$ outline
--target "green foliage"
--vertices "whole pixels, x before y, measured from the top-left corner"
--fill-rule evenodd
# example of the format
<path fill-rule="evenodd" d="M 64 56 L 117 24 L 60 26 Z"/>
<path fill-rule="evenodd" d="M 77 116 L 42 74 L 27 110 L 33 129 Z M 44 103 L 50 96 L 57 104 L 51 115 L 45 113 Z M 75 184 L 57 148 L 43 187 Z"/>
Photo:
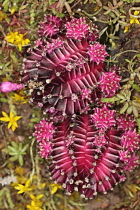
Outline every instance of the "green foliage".
<path fill-rule="evenodd" d="M 136 120 L 138 127 L 138 132 L 140 135 L 140 118 L 137 118 Z"/>
<path fill-rule="evenodd" d="M 132 88 L 138 91 L 139 93 L 140 91 L 140 87 L 136 84 L 132 84 Z"/>
<path fill-rule="evenodd" d="M 52 5 L 58 1 L 52 0 L 48 0 L 49 4 Z"/>
<path fill-rule="evenodd" d="M 4 0 L 2 4 L 2 5 L 4 8 L 4 12 L 9 12 L 7 11 L 12 9 L 14 11 L 18 11 L 18 3 L 22 2 L 20 0 L 16 0 L 9 2 L 9 0 Z"/>
<path fill-rule="evenodd" d="M 116 97 L 106 98 L 102 97 L 104 98 L 101 98 L 101 102 L 108 103 L 116 103 L 114 102 L 120 100 Z"/>
<path fill-rule="evenodd" d="M 23 144 L 21 142 L 18 144 L 14 142 L 11 142 L 11 147 L 9 144 L 8 149 L 8 151 L 9 155 L 13 156 L 9 159 L 12 161 L 17 161 L 18 159 L 20 166 L 23 166 L 23 162 L 24 164 L 23 159 L 23 155 L 27 154 L 26 153 L 25 151 L 26 151 L 28 147 L 27 143 L 24 147 Z"/>
<path fill-rule="evenodd" d="M 125 2 L 130 3 L 134 3 L 132 4 L 136 3 L 139 3 L 140 1 L 138 0 L 122 0 Z"/>
<path fill-rule="evenodd" d="M 55 9 L 52 9 L 52 13 L 57 16 L 57 17 L 62 18 L 65 16 L 64 14 L 59 12 L 60 11 L 56 11 Z"/>
<path fill-rule="evenodd" d="M 1 189 L 0 194 L 0 205 L 3 206 L 3 202 L 6 203 L 6 200 L 8 202 L 7 207 L 9 203 L 9 206 L 12 210 L 14 207 L 15 206 L 11 197 L 11 193 L 9 189 L 7 187 L 3 187 L 5 188 Z"/>

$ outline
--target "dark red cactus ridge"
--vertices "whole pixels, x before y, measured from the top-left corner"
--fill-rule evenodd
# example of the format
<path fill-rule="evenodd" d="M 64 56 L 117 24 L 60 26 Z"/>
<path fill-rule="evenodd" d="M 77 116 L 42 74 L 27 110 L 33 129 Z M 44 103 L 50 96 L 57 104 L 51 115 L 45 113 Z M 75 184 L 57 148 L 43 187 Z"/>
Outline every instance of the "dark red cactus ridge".
<path fill-rule="evenodd" d="M 42 120 L 35 127 L 34 135 L 37 139 L 40 156 L 49 160 L 49 167 L 52 179 L 63 186 L 67 194 L 71 194 L 74 190 L 80 192 L 82 197 L 86 199 L 91 199 L 100 192 L 105 194 L 108 190 L 112 190 L 114 185 L 125 180 L 125 171 L 132 171 L 138 164 L 138 158 L 136 154 L 138 149 L 140 138 L 136 131 L 136 121 L 129 115 L 122 115 L 118 116 L 117 110 L 115 111 L 112 106 L 101 102 L 101 97 L 111 97 L 115 95 L 120 88 L 120 82 L 121 78 L 117 75 L 117 71 L 105 68 L 104 60 L 108 55 L 104 46 L 97 41 L 97 30 L 94 24 L 84 18 L 60 18 L 48 15 L 44 19 L 40 24 L 39 29 L 39 39 L 35 42 L 35 46 L 28 51 L 28 57 L 23 61 L 22 82 L 29 88 L 30 102 L 37 104 L 43 111 L 47 118 Z"/>
<path fill-rule="evenodd" d="M 62 122 L 58 122 L 50 125 L 53 130 L 52 135 L 48 137 L 48 130 L 47 132 L 47 137 L 41 139 L 38 146 L 39 146 L 41 156 L 47 158 L 49 154 L 51 158 L 50 165 L 50 170 L 52 179 L 58 183 L 62 185 L 68 195 L 75 191 L 79 191 L 82 197 L 87 199 L 92 198 L 99 192 L 106 194 L 108 190 L 112 190 L 114 185 L 125 180 L 125 171 L 130 171 L 134 169 L 138 164 L 138 156 L 134 154 L 138 149 L 138 144 L 140 141 L 140 136 L 136 132 L 131 130 L 125 131 L 120 130 L 114 125 L 106 127 L 106 129 L 98 129 L 95 124 L 92 118 L 94 114 L 82 114 L 77 116 L 65 118 Z M 38 139 L 40 139 L 39 127 L 43 128 L 42 120 L 40 124 L 41 125 L 37 125 L 35 133 Z M 129 138 L 133 134 L 133 139 Z M 44 124 L 44 128 L 47 126 Z"/>
<path fill-rule="evenodd" d="M 94 143 L 98 137 L 98 132 L 95 128 L 90 115 L 83 114 L 79 116 L 74 120 L 67 119 L 57 125 L 57 130 L 52 141 L 52 145 L 53 145 L 51 154 L 52 160 L 50 167 L 52 177 L 56 182 L 61 184 L 66 190 L 68 195 L 74 191 L 79 191 L 82 197 L 87 198 L 91 198 L 99 192 L 106 193 L 108 190 L 113 188 L 113 185 L 118 183 L 122 174 L 122 170 L 119 166 L 119 153 L 122 148 L 120 144 L 120 136 L 119 131 L 113 128 L 105 132 L 104 138 L 106 141 L 104 145 L 100 146 Z"/>
<path fill-rule="evenodd" d="M 74 114 L 78 114 L 82 113 L 90 106 L 94 103 L 97 95 L 96 93 L 99 92 L 98 83 L 102 71 L 104 71 L 104 64 L 90 61 L 91 60 L 88 52 L 90 45 L 91 41 L 83 37 L 79 39 L 75 39 L 67 38 L 68 34 L 64 34 L 60 31 L 54 38 L 48 38 L 45 36 L 41 39 L 38 40 L 34 48 L 29 50 L 29 57 L 26 59 L 24 59 L 23 66 L 23 77 L 22 81 L 27 84 L 30 90 L 31 97 L 31 102 L 38 103 L 39 107 L 42 107 L 45 113 L 48 113 L 54 116 L 58 115 L 62 115 L 64 116 Z M 73 19 L 68 23 L 77 21 L 80 22 L 78 27 L 80 27 L 83 20 L 85 25 L 85 19 Z M 66 26 L 67 30 L 70 29 L 70 25 L 73 28 L 75 24 L 68 24 L 67 22 Z M 84 97 L 84 91 L 88 92 L 88 96 Z M 50 113 L 50 109 L 55 111 Z M 45 23 L 42 24 L 47 24 L 45 18 Z M 86 25 L 87 26 L 91 30 L 87 23 Z M 55 20 L 58 21 L 58 18 Z M 40 28 L 43 30 L 43 27 Z M 48 23 L 49 25 L 52 23 Z"/>

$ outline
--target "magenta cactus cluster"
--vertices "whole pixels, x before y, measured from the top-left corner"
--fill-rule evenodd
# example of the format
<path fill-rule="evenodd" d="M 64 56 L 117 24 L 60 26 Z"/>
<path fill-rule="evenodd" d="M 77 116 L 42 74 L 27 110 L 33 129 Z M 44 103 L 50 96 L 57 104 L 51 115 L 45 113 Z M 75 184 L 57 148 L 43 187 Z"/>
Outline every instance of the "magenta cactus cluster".
<path fill-rule="evenodd" d="M 136 122 L 130 115 L 118 115 L 111 105 L 108 107 L 104 104 L 100 102 L 101 97 L 111 97 L 115 95 L 120 88 L 120 77 L 112 67 L 107 71 L 104 63 L 105 59 L 108 55 L 104 46 L 98 42 L 98 36 L 97 27 L 90 21 L 87 22 L 85 18 L 60 18 L 48 15 L 44 19 L 39 26 L 39 39 L 35 42 L 35 46 L 28 51 L 29 55 L 23 62 L 22 81 L 29 89 L 29 94 L 32 96 L 30 101 L 38 105 L 43 110 L 44 118 L 35 127 L 34 135 L 37 139 L 39 151 L 40 155 L 44 158 L 49 158 L 50 165 L 49 166 L 52 179 L 64 187 L 68 195 L 75 191 L 79 191 L 82 197 L 86 199 L 93 198 L 98 192 L 107 193 L 108 190 L 112 190 L 114 185 L 125 180 L 125 171 L 133 170 L 138 164 L 138 158 L 136 154 L 140 141 L 140 137 L 136 132 Z"/>

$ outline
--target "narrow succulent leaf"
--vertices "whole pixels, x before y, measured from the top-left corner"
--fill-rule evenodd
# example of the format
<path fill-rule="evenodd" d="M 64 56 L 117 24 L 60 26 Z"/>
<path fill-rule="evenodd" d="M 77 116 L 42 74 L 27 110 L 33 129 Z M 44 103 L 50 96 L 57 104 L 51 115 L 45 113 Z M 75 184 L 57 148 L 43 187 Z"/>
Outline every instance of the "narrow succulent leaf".
<path fill-rule="evenodd" d="M 18 146 L 18 150 L 21 151 L 22 151 L 22 147 L 23 147 L 22 143 L 20 142 Z"/>
<path fill-rule="evenodd" d="M 13 152 L 17 153 L 17 149 L 11 146 L 8 146 L 8 150 L 9 152 Z"/>
<path fill-rule="evenodd" d="M 17 155 L 16 156 L 18 155 L 17 152 L 9 152 L 9 155 L 13 156 Z"/>
<path fill-rule="evenodd" d="M 124 100 L 125 98 L 123 95 L 119 94 L 115 95 L 117 96 L 117 98 Z"/>
<path fill-rule="evenodd" d="M 30 145 L 26 145 L 22 148 L 21 153 L 22 151 L 22 155 L 23 153 L 26 154 L 25 152 L 29 146 Z"/>
<path fill-rule="evenodd" d="M 13 140 L 11 143 L 14 148 L 17 149 L 18 149 L 18 144 L 16 144 Z"/>
<path fill-rule="evenodd" d="M 126 112 L 127 114 L 131 114 L 133 110 L 132 106 L 129 106 Z"/>
<path fill-rule="evenodd" d="M 138 91 L 139 93 L 140 91 L 140 87 L 136 84 L 132 84 L 132 88 Z"/>
<path fill-rule="evenodd" d="M 115 102 L 120 100 L 120 99 L 116 97 L 112 97 L 110 98 L 101 98 L 101 102 L 110 103 L 115 103 Z"/>
<path fill-rule="evenodd" d="M 135 116 L 137 119 L 139 115 L 138 110 L 135 106 L 132 106 L 134 116 Z"/>
<path fill-rule="evenodd" d="M 11 161 L 15 161 L 18 160 L 18 156 L 14 156 L 9 158 Z"/>
<path fill-rule="evenodd" d="M 20 164 L 20 166 L 23 166 L 23 158 L 21 154 L 18 159 L 18 160 Z"/>
<path fill-rule="evenodd" d="M 138 127 L 138 132 L 140 135 L 140 118 L 137 118 L 136 120 Z"/>
<path fill-rule="evenodd" d="M 120 111 L 120 114 L 122 114 L 128 109 L 129 105 L 127 102 L 123 105 L 123 106 Z"/>

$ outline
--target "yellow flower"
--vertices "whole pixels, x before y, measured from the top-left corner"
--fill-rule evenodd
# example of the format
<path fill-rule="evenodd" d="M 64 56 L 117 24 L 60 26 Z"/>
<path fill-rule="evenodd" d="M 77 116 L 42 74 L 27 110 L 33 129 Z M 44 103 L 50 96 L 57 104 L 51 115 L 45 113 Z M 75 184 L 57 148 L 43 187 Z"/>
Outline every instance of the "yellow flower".
<path fill-rule="evenodd" d="M 21 51 L 23 46 L 27 45 L 30 41 L 29 39 L 24 39 L 24 37 L 26 33 L 24 34 L 20 34 L 17 32 L 10 32 L 9 35 L 8 35 L 4 38 L 8 41 L 7 42 L 17 45 L 20 51 Z"/>
<path fill-rule="evenodd" d="M 15 42 L 13 43 L 17 45 L 20 50 L 22 50 L 22 46 L 26 45 L 31 41 L 28 39 L 23 39 L 23 38 L 25 34 L 19 34 L 16 38 Z"/>
<path fill-rule="evenodd" d="M 18 194 L 25 193 L 32 190 L 32 188 L 28 186 L 30 186 L 30 179 L 28 179 L 25 184 L 26 185 L 19 184 L 13 188 L 15 188 L 15 189 L 19 190 Z"/>
<path fill-rule="evenodd" d="M 15 6 L 14 6 L 11 8 L 9 10 L 11 14 L 11 15 L 15 13 L 16 12 L 18 8 L 16 4 Z"/>
<path fill-rule="evenodd" d="M 35 197 L 34 195 L 30 194 L 30 198 L 32 199 L 31 204 L 26 206 L 29 210 L 43 210 L 43 209 L 39 207 L 42 207 L 43 202 L 40 201 L 40 199 L 45 195 L 42 194 L 38 195 Z"/>
<path fill-rule="evenodd" d="M 30 199 L 31 197 L 32 201 L 35 201 L 33 202 L 37 205 L 35 206 L 41 207 L 43 202 L 40 201 L 40 199 L 45 195 L 42 194 L 38 195 L 35 197 L 34 195 L 30 194 Z"/>
<path fill-rule="evenodd" d="M 18 167 L 17 166 L 15 170 L 16 174 L 17 174 L 21 176 L 23 176 L 24 172 L 24 168 L 19 166 Z"/>
<path fill-rule="evenodd" d="M 2 115 L 5 117 L 1 117 L 0 120 L 5 122 L 9 122 L 8 125 L 8 130 L 11 126 L 12 130 L 12 131 L 16 131 L 15 130 L 18 126 L 17 122 L 15 122 L 21 118 L 21 116 L 14 116 L 14 115 L 10 110 L 10 116 L 6 115 L 8 114 L 6 113 L 3 111 L 2 110 Z"/>
<path fill-rule="evenodd" d="M 130 24 L 137 23 L 135 24 L 140 24 L 140 23 L 138 19 L 139 18 L 130 17 Z M 134 14 L 134 15 L 138 16 L 136 15 L 139 15 L 140 12 L 139 11 L 135 11 Z"/>
<path fill-rule="evenodd" d="M 140 104 L 140 98 L 135 96 L 132 97 L 135 98 L 137 102 L 139 102 Z"/>
<path fill-rule="evenodd" d="M 134 14 L 135 16 L 139 15 L 140 11 L 135 11 Z"/>
<path fill-rule="evenodd" d="M 50 184 L 51 190 L 51 194 L 52 194 L 56 193 L 58 189 L 62 189 L 62 186 L 59 184 L 57 184 L 53 183 L 55 184 Z"/>
<path fill-rule="evenodd" d="M 14 43 L 15 40 L 18 34 L 18 32 L 14 32 L 10 31 L 9 35 L 8 35 L 4 38 L 8 41 L 6 42 Z"/>
<path fill-rule="evenodd" d="M 26 207 L 30 210 L 43 210 L 43 209 L 36 205 L 37 204 L 33 201 L 31 201 L 31 205 L 27 205 Z"/>
<path fill-rule="evenodd" d="M 125 26 L 124 31 L 124 33 L 128 32 L 130 28 L 130 26 Z"/>
<path fill-rule="evenodd" d="M 20 91 L 19 94 L 15 93 L 13 94 L 12 98 L 13 98 L 15 102 L 19 102 L 23 104 L 27 103 L 28 101 L 28 99 L 25 99 L 23 95 L 22 97 L 23 91 Z"/>

